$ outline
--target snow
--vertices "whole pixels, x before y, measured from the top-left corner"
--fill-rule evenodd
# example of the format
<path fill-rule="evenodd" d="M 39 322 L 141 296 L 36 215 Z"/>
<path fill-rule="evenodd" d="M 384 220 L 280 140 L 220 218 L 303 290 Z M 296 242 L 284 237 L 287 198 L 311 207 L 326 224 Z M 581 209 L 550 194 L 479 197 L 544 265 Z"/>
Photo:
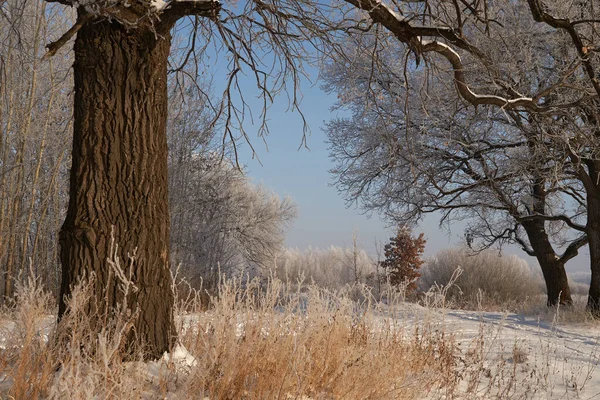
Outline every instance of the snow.
<path fill-rule="evenodd" d="M 197 366 L 197 361 L 193 355 L 189 353 L 185 347 L 179 344 L 172 350 L 174 351 L 170 354 L 165 352 L 161 360 L 168 363 L 172 363 L 176 365 L 181 368 L 189 368 Z"/>
<path fill-rule="evenodd" d="M 161 11 L 165 9 L 169 3 L 168 3 L 163 0 L 152 0 L 151 2 L 151 6 L 157 10 L 155 11 Z"/>
<path fill-rule="evenodd" d="M 461 57 L 453 48 L 442 42 L 438 41 L 430 40 L 426 40 L 419 36 L 418 39 L 424 47 L 425 46 L 430 45 L 434 45 L 442 48 L 452 54 L 452 56 L 458 60 L 459 62 L 462 61 Z"/>
<path fill-rule="evenodd" d="M 6 319 L 0 319 L 0 350 L 7 350 L 10 346 L 11 339 L 14 335 L 20 333 L 15 331 L 17 324 L 13 321 Z M 36 331 L 37 338 L 41 338 L 45 344 L 54 328 L 56 320 L 56 317 L 52 315 L 46 315 L 35 321 Z"/>
<path fill-rule="evenodd" d="M 406 18 L 402 16 L 398 13 L 382 2 L 380 0 L 379 5 L 382 7 L 398 21 L 400 22 L 404 22 L 408 21 L 407 18 Z"/>
<path fill-rule="evenodd" d="M 448 339 L 453 338 L 457 349 L 456 358 L 459 381 L 458 390 L 447 396 L 443 387 L 423 394 L 423 399 L 463 399 L 468 400 L 497 398 L 508 399 L 600 399 L 600 322 L 557 323 L 559 314 L 569 314 L 568 310 L 559 310 L 557 315 L 547 312 L 542 315 L 529 315 L 510 313 L 426 308 L 412 303 L 404 303 L 373 317 L 372 331 L 401 328 L 408 341 L 417 326 L 419 332 L 443 332 Z M 240 338 L 245 330 L 244 316 L 234 322 L 237 334 Z M 184 320 L 190 329 L 194 324 L 195 315 L 187 315 Z M 185 358 L 184 353 L 174 352 L 174 357 Z M 262 334 L 266 336 L 270 333 L 263 329 Z"/>
<path fill-rule="evenodd" d="M 490 398 L 519 399 L 600 399 L 600 323 L 591 321 L 586 322 L 562 323 L 556 321 L 569 317 L 567 310 L 559 310 L 557 315 L 547 312 L 539 316 L 509 313 L 426 308 L 412 303 L 405 303 L 391 310 L 383 310 L 380 315 L 374 315 L 372 327 L 375 331 L 387 326 L 402 327 L 407 337 L 418 327 L 420 332 L 444 332 L 445 336 L 456 344 L 456 359 L 459 383 L 458 390 L 449 395 L 439 388 L 423 394 L 422 399 L 486 399 Z M 134 363 L 133 368 L 143 372 L 148 381 L 158 385 L 166 377 L 188 377 L 199 362 L 182 344 L 177 344 L 170 353 L 165 353 L 160 359 L 144 363 Z M 15 322 L 6 319 L 0 321 L 0 349 L 7 347 L 6 338 L 15 333 Z M 39 335 L 45 342 L 55 322 L 54 316 L 45 316 L 39 322 Z M 193 329 L 199 318 L 195 313 L 180 317 L 187 329 Z M 245 328 L 243 315 L 235 322 L 238 335 L 242 335 Z M 0 380 L 5 378 L 0 373 Z"/>
<path fill-rule="evenodd" d="M 176 374 L 189 374 L 192 368 L 197 365 L 197 360 L 185 347 L 178 343 L 173 349 L 171 353 L 165 352 L 163 356 L 160 360 L 148 362 L 146 365 L 146 374 L 150 381 L 157 381 L 161 376 L 165 376 L 168 372 L 172 371 Z"/>
<path fill-rule="evenodd" d="M 562 325 L 535 317 L 516 314 L 487 312 L 449 311 L 443 316 L 443 326 L 446 331 L 454 334 L 462 353 L 466 354 L 473 349 L 474 344 L 481 343 L 480 353 L 485 357 L 476 365 L 464 365 L 463 377 L 480 373 L 476 391 L 457 398 L 509 398 L 550 399 L 573 398 L 585 399 L 600 398 L 600 354 L 598 345 L 600 341 L 597 322 L 578 323 Z M 510 387 L 509 393 L 499 393 Z M 462 385 L 466 386 L 467 379 L 463 379 Z"/>
<path fill-rule="evenodd" d="M 420 36 L 419 38 L 423 46 L 424 51 L 428 51 L 433 50 L 446 58 L 451 63 L 454 70 L 456 82 L 461 84 L 459 90 L 464 98 L 471 102 L 479 100 L 483 100 L 489 102 L 496 101 L 499 103 L 503 103 L 502 108 L 511 105 L 517 105 L 520 103 L 525 103 L 530 106 L 536 106 L 532 97 L 521 97 L 513 99 L 508 99 L 494 95 L 479 95 L 472 91 L 465 81 L 462 75 L 464 69 L 460 55 L 456 51 L 446 44 L 435 40 L 423 40 Z"/>
<path fill-rule="evenodd" d="M 151 7 L 153 7 L 157 12 L 162 11 L 168 7 L 173 1 L 188 2 L 194 2 L 201 3 L 203 2 L 210 3 L 216 0 L 172 0 L 168 1 L 160 0 L 151 0 Z"/>

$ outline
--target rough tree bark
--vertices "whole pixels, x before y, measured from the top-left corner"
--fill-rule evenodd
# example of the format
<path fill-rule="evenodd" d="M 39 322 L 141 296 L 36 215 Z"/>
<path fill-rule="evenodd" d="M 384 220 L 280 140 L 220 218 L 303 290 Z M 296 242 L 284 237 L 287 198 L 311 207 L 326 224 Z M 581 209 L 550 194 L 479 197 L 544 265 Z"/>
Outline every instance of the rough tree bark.
<path fill-rule="evenodd" d="M 590 258 L 591 272 L 591 276 L 590 287 L 588 295 L 587 309 L 594 317 L 600 317 L 600 221 L 600 191 L 596 188 L 591 189 L 589 183 L 587 193 L 587 232 Z"/>
<path fill-rule="evenodd" d="M 590 259 L 591 278 L 586 309 L 596 318 L 600 318 L 600 186 L 598 180 L 600 165 L 597 161 L 590 159 L 584 159 L 571 152 L 570 157 L 574 165 L 577 166 L 576 172 L 585 190 L 586 202 L 587 220 L 585 228 L 588 244 Z"/>
<path fill-rule="evenodd" d="M 70 181 L 70 197 L 66 219 L 60 233 L 62 276 L 59 310 L 59 319 L 67 312 L 67 301 L 76 283 L 93 277 L 95 294 L 88 313 L 92 321 L 92 329 L 101 329 L 102 317 L 110 317 L 124 302 L 131 311 L 132 327 L 126 342 L 127 351 L 137 350 L 141 345 L 145 358 L 157 358 L 170 349 L 175 339 L 171 277 L 169 267 L 169 230 L 166 129 L 167 113 L 167 67 L 171 38 L 169 31 L 177 19 L 185 15 L 213 16 L 218 10 L 219 4 L 211 1 L 186 3 L 182 1 L 173 4 L 157 19 L 147 3 L 117 6 L 108 11 L 91 14 L 81 6 L 78 10 L 78 21 L 59 41 L 49 46 L 49 53 L 55 52 L 58 44 L 76 33 L 74 73 L 75 90 L 74 103 L 74 132 Z M 120 260 L 121 271 L 111 267 L 107 261 L 116 255 Z M 119 249 L 110 255 L 113 235 Z M 125 299 L 123 285 L 126 281 L 131 283 Z"/>
<path fill-rule="evenodd" d="M 166 74 L 170 43 L 169 32 L 158 37 L 149 28 L 128 30 L 121 24 L 105 20 L 85 24 L 78 33 L 74 48 L 75 54 L 74 73 L 75 87 L 74 110 L 74 132 L 68 213 L 61 231 L 61 258 L 63 269 L 59 315 L 65 313 L 65 299 L 70 295 L 73 284 L 93 273 L 98 301 L 95 305 L 100 313 L 116 309 L 123 300 L 122 283 L 106 261 L 110 257 L 111 231 L 119 245 L 117 253 L 126 276 L 135 285 L 128 293 L 127 303 L 137 314 L 129 341 L 144 344 L 149 355 L 157 357 L 169 349 L 175 336 L 173 317 L 173 298 L 168 260 L 169 250 L 169 231 L 166 128 L 167 108 Z M 135 254 L 134 262 L 128 259 Z"/>
<path fill-rule="evenodd" d="M 530 220 L 520 221 L 526 233 L 532 250 L 539 264 L 542 271 L 547 290 L 547 306 L 566 305 L 572 305 L 573 303 L 565 267 L 566 262 L 576 255 L 579 248 L 585 242 L 579 239 L 571 242 L 561 257 L 557 255 L 546 230 L 546 221 L 542 219 L 534 219 Z M 546 180 L 535 167 L 531 172 L 533 178 L 531 187 L 532 191 L 533 209 L 534 215 L 547 215 L 547 201 Z M 528 138 L 529 154 L 533 160 L 536 156 L 536 148 L 542 144 L 539 135 L 533 135 Z"/>

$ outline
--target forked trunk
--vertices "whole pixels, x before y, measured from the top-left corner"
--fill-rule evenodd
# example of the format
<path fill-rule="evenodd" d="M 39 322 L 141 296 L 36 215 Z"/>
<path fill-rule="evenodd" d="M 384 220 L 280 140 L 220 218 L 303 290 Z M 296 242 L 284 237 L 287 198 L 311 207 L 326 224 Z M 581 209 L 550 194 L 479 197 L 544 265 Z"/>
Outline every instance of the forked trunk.
<path fill-rule="evenodd" d="M 127 339 L 128 348 L 142 344 L 146 358 L 158 357 L 170 348 L 175 338 L 169 257 L 169 233 L 166 124 L 167 114 L 167 95 L 166 74 L 170 43 L 170 34 L 157 34 L 148 27 L 130 27 L 129 31 L 123 24 L 103 20 L 86 22 L 77 35 L 74 48 L 75 55 L 74 72 L 75 87 L 74 110 L 74 133 L 69 205 L 66 219 L 61 230 L 61 260 L 63 266 L 59 318 L 66 312 L 65 298 L 70 295 L 74 284 L 93 275 L 95 282 L 95 302 L 88 311 L 90 318 L 96 318 L 94 328 L 100 328 L 100 315 L 105 312 L 114 313 L 123 301 L 122 285 L 126 279 L 131 281 L 126 301 L 133 316 L 133 327 Z M 111 236 L 113 230 L 123 275 L 109 265 Z M 136 257 L 131 263 L 129 256 Z"/>

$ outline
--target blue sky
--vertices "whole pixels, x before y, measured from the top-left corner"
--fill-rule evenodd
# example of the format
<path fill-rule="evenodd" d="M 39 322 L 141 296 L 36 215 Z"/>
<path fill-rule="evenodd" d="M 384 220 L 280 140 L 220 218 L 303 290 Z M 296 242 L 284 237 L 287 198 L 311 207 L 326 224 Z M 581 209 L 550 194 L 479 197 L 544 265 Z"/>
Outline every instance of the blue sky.
<path fill-rule="evenodd" d="M 328 157 L 328 146 L 325 142 L 326 138 L 322 128 L 324 121 L 332 117 L 330 109 L 334 99 L 326 95 L 317 86 L 303 89 L 302 109 L 308 121 L 311 133 L 307 140 L 308 148 L 301 147 L 302 131 L 302 121 L 298 113 L 286 112 L 287 106 L 282 98 L 270 111 L 270 134 L 266 139 L 269 151 L 258 138 L 253 143 L 260 158 L 261 166 L 257 160 L 252 160 L 248 148 L 241 152 L 240 161 L 246 165 L 248 174 L 257 183 L 261 183 L 282 196 L 289 196 L 293 198 L 298 207 L 298 217 L 289 231 L 287 237 L 287 245 L 303 249 L 309 246 L 318 247 L 326 247 L 330 245 L 351 245 L 353 231 L 357 232 L 359 240 L 370 252 L 374 251 L 373 240 L 385 241 L 392 235 L 392 229 L 386 229 L 385 225 L 376 214 L 368 218 L 354 207 L 347 208 L 341 195 L 331 185 L 333 178 L 329 171 L 333 166 Z"/>
<path fill-rule="evenodd" d="M 354 205 L 348 207 L 342 196 L 332 184 L 334 178 L 329 172 L 333 165 L 328 156 L 329 152 L 325 134 L 322 129 L 325 122 L 337 116 L 331 108 L 336 99 L 334 95 L 326 95 L 317 84 L 302 80 L 301 87 L 303 98 L 300 105 L 311 131 L 307 139 L 307 148 L 302 147 L 303 122 L 299 114 L 290 110 L 285 94 L 277 95 L 268 113 L 270 135 L 265 138 L 267 146 L 257 135 L 257 128 L 246 121 L 244 126 L 261 161 L 254 159 L 248 145 L 239 143 L 239 162 L 246 167 L 247 175 L 256 183 L 263 185 L 281 196 L 290 196 L 297 205 L 298 216 L 287 232 L 286 246 L 304 249 L 308 247 L 351 246 L 353 233 L 357 234 L 359 244 L 372 255 L 376 255 L 375 241 L 382 247 L 394 233 L 395 229 L 380 219 L 376 213 L 368 215 Z M 442 249 L 457 246 L 462 243 L 464 223 L 456 222 L 439 227 L 439 215 L 433 214 L 425 218 L 414 230 L 415 234 L 424 233 L 427 240 L 425 256 L 432 256 Z M 244 93 L 244 99 L 251 106 L 255 118 L 260 114 L 262 102 L 252 96 L 257 96 L 256 84 L 250 79 L 241 79 L 240 85 Z M 227 66 L 227 56 L 222 54 L 212 60 L 215 64 L 214 88 L 218 94 L 223 88 Z M 567 271 L 589 271 L 589 258 L 586 246 L 577 258 L 567 264 Z M 516 246 L 506 246 L 503 251 L 516 254 L 537 268 L 537 262 Z M 319 71 L 305 65 L 314 82 Z"/>
<path fill-rule="evenodd" d="M 393 234 L 394 229 L 390 227 L 375 214 L 368 216 L 354 206 L 347 207 L 342 195 L 332 186 L 333 177 L 329 172 L 333 165 L 328 156 L 328 147 L 323 129 L 324 122 L 337 115 L 331 109 L 336 97 L 324 93 L 318 86 L 305 84 L 302 90 L 304 96 L 301 107 L 312 132 L 307 139 L 308 148 L 300 147 L 302 136 L 302 121 L 298 113 L 289 111 L 286 99 L 282 97 L 276 100 L 269 112 L 269 124 L 270 134 L 266 139 L 268 149 L 256 135 L 256 128 L 247 127 L 261 163 L 254 159 L 247 146 L 242 146 L 239 161 L 247 167 L 247 173 L 256 183 L 260 183 L 282 196 L 291 196 L 298 206 L 298 216 L 287 233 L 286 245 L 303 249 L 309 246 L 325 248 L 331 245 L 351 246 L 353 232 L 357 233 L 359 244 L 375 257 L 375 240 L 383 246 Z M 463 236 L 463 224 L 456 222 L 449 226 L 439 227 L 437 215 L 430 215 L 413 231 L 417 233 L 424 232 L 427 239 L 425 255 L 430 257 L 440 250 L 460 244 Z M 586 247 L 580 255 L 566 266 L 569 271 L 589 271 Z M 516 254 L 525 259 L 532 265 L 537 265 L 534 258 L 528 256 L 517 247 L 507 247 L 504 251 Z"/>

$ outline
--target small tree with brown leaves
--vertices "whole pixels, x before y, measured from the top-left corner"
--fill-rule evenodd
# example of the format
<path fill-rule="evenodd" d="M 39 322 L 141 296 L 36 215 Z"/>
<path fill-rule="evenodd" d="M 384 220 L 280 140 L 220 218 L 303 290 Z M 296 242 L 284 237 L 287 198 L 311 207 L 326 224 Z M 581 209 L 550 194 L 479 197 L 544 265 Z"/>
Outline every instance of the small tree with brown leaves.
<path fill-rule="evenodd" d="M 390 280 L 390 284 L 394 286 L 406 285 L 407 294 L 416 291 L 416 280 L 421 276 L 418 271 L 424 262 L 421 257 L 424 251 L 426 241 L 422 232 L 416 239 L 411 235 L 411 231 L 408 227 L 403 227 L 398 230 L 397 236 L 391 238 L 389 243 L 384 246 L 384 251 L 385 259 L 379 263 L 387 272 Z"/>

